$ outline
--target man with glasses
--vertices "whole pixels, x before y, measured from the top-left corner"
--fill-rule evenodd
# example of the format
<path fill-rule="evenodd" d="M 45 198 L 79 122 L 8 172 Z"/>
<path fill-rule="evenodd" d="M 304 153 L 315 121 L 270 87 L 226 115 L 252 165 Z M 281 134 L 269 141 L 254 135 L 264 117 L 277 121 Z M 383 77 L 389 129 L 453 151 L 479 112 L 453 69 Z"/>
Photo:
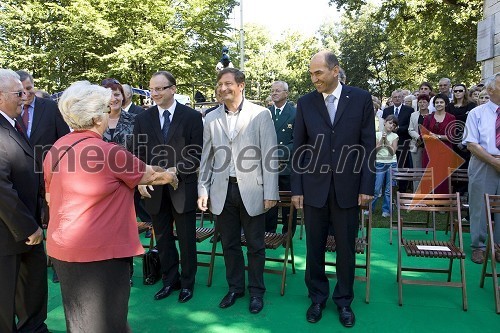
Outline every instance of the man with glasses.
<path fill-rule="evenodd" d="M 448 97 L 450 99 L 450 103 L 453 99 L 453 95 L 451 89 L 451 80 L 448 78 L 441 78 L 438 83 L 439 91 L 439 93 L 444 95 Z"/>
<path fill-rule="evenodd" d="M 47 282 L 46 256 L 42 242 L 43 236 L 40 217 L 39 194 L 40 175 L 35 173 L 33 167 L 35 163 L 33 149 L 16 119 L 21 114 L 22 106 L 26 98 L 19 76 L 11 70 L 5 69 L 0 69 L 0 287 L 0 332 L 48 332 L 47 327 L 44 322 L 47 317 L 47 297 L 48 293 Z"/>
<path fill-rule="evenodd" d="M 155 72 L 150 80 L 150 90 L 152 99 L 156 105 L 136 116 L 134 131 L 135 143 L 134 154 L 147 164 L 160 166 L 166 168 L 176 167 L 179 180 L 178 190 L 174 190 L 171 186 L 139 186 L 140 193 L 146 198 L 146 209 L 151 216 L 161 263 L 163 287 L 155 294 L 154 299 L 159 300 L 167 297 L 175 290 L 181 289 L 178 300 L 183 303 L 192 299 L 197 267 L 196 244 L 196 220 L 197 178 L 203 138 L 203 126 L 201 114 L 195 110 L 176 101 L 174 97 L 176 90 L 176 80 L 170 72 L 164 71 Z M 173 233 L 174 229 L 174 221 L 180 249 L 180 261 Z M 181 271 L 179 273 L 179 260 Z"/>
<path fill-rule="evenodd" d="M 293 127 L 295 120 L 296 109 L 292 102 L 288 102 L 288 84 L 283 81 L 275 81 L 271 86 L 271 97 L 274 104 L 269 109 L 273 118 L 274 127 L 277 137 L 279 165 L 279 191 L 290 191 L 291 187 L 290 183 L 291 163 L 290 157 L 293 146 Z M 266 212 L 266 232 L 271 232 L 276 233 L 278 220 L 278 207 L 276 206 Z M 282 218 L 283 224 L 282 233 L 285 234 L 288 232 L 288 222 L 289 208 L 283 206 L 282 211 Z M 297 214 L 294 210 L 292 225 L 292 235 L 296 232 Z"/>

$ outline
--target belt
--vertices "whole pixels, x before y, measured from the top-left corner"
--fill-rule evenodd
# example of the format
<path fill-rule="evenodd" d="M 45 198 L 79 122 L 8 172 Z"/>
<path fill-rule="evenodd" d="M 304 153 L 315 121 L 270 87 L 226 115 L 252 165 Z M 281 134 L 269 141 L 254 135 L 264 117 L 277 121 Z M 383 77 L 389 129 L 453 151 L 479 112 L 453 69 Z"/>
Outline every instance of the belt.
<path fill-rule="evenodd" d="M 237 178 L 235 177 L 231 177 L 230 175 L 229 179 L 229 183 L 234 183 L 234 184 L 238 183 Z"/>

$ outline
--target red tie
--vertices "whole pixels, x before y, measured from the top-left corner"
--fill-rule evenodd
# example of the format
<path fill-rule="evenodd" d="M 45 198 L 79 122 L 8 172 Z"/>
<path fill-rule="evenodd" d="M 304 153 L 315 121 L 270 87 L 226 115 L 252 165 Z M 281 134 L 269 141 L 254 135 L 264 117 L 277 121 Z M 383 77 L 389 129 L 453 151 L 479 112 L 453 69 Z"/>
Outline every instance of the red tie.
<path fill-rule="evenodd" d="M 496 122 L 496 145 L 499 150 L 500 148 L 500 107 L 498 107 L 496 111 L 497 115 Z"/>
<path fill-rule="evenodd" d="M 29 107 L 28 103 L 23 106 L 24 111 L 22 117 L 23 123 L 26 129 L 27 130 L 28 130 L 29 116 L 29 111 L 28 113 Z"/>
<path fill-rule="evenodd" d="M 23 138 L 25 141 L 29 143 L 29 141 L 25 134 L 24 130 L 23 129 L 17 121 L 15 121 L 15 128 L 18 132 Z"/>

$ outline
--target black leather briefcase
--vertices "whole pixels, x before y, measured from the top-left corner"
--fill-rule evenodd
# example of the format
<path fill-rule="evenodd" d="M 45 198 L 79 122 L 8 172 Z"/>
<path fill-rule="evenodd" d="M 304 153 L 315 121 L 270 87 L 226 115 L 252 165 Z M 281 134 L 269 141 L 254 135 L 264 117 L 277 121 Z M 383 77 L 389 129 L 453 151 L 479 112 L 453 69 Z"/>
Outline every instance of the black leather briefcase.
<path fill-rule="evenodd" d="M 161 266 L 158 251 L 155 246 L 154 248 L 146 252 L 143 257 L 143 284 L 148 285 L 152 285 L 156 283 L 161 277 Z"/>

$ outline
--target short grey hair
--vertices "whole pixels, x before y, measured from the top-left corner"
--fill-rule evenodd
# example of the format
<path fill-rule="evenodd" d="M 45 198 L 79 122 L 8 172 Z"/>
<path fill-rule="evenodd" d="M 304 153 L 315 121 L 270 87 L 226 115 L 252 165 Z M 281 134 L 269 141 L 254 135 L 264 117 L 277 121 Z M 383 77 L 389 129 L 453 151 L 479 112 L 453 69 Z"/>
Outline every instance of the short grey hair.
<path fill-rule="evenodd" d="M 499 77 L 500 77 L 500 72 L 498 72 L 492 76 L 488 77 L 486 80 L 484 88 L 485 88 L 492 91 L 496 90 L 496 78 Z"/>
<path fill-rule="evenodd" d="M 6 92 L 6 89 L 10 89 L 11 81 L 13 79 L 19 81 L 20 81 L 20 77 L 17 73 L 10 69 L 0 69 L 0 91 L 2 92 Z"/>
<path fill-rule="evenodd" d="M 125 96 L 123 97 L 127 98 L 127 99 L 132 97 L 133 95 L 133 91 L 131 86 L 127 84 L 122 84 L 122 87 L 124 91 Z"/>
<path fill-rule="evenodd" d="M 76 130 L 81 129 L 90 129 L 94 127 L 94 118 L 101 119 L 103 115 L 108 109 L 112 93 L 111 90 L 97 85 L 94 85 L 87 81 L 77 81 L 64 91 L 59 101 L 58 105 L 62 115 L 67 124 L 72 128 Z"/>
<path fill-rule="evenodd" d="M 286 82 L 282 81 L 274 81 L 271 86 L 274 85 L 278 84 L 282 85 L 285 91 L 288 91 L 289 87 L 288 89 L 288 84 Z"/>

